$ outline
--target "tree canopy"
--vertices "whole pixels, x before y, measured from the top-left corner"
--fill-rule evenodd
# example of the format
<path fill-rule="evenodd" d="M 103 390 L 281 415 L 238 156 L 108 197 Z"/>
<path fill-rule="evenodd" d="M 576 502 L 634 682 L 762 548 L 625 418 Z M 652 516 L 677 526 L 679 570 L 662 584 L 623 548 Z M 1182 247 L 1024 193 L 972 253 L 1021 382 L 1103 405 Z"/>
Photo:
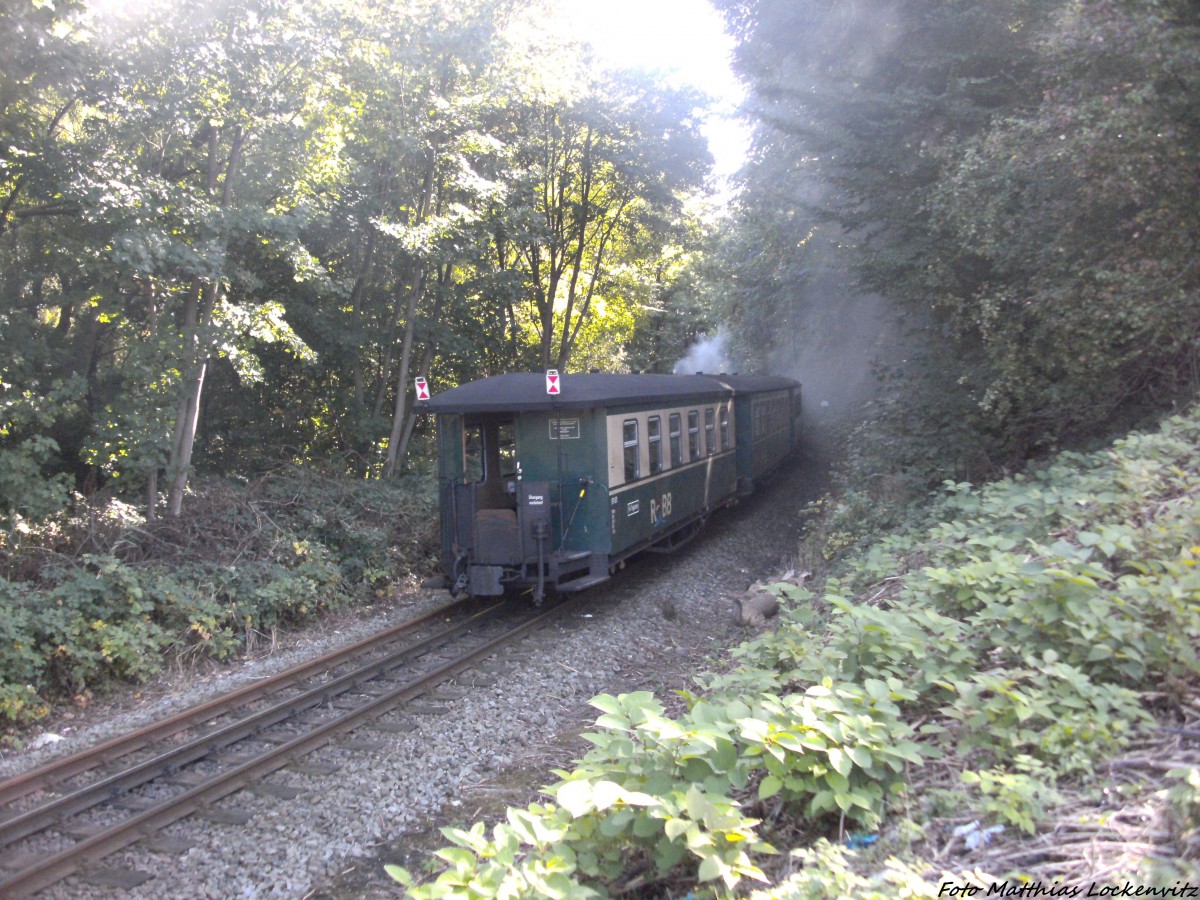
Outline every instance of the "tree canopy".
<path fill-rule="evenodd" d="M 0 277 L 0 514 L 36 517 L 63 506 L 71 489 L 144 495 L 147 510 L 179 515 L 189 472 L 198 464 L 223 474 L 249 474 L 280 461 L 333 460 L 355 475 L 396 473 L 416 428 L 408 385 L 420 373 L 446 385 L 488 373 L 535 366 L 621 368 L 625 342 L 668 288 L 659 259 L 696 239 L 684 201 L 702 189 L 710 158 L 697 129 L 703 98 L 590 66 L 584 49 L 547 29 L 549 7 L 498 0 L 395 0 L 366 7 L 341 0 L 297 4 L 274 0 L 228 0 L 181 12 L 169 0 L 139 5 L 136 19 L 98 15 L 90 4 L 19 0 L 0 11 Z"/>
<path fill-rule="evenodd" d="M 552 27 L 551 5 L 510 0 L 392 0 L 366 8 L 345 1 L 224 0 L 182 17 L 171 0 L 141 3 L 136 20 L 99 16 L 91 3 L 18 0 L 0 16 L 0 365 L 0 509 L 5 517 L 42 515 L 99 486 L 177 515 L 191 470 L 248 475 L 281 461 L 327 460 L 354 476 L 396 474 L 416 433 L 409 383 L 419 373 L 445 386 L 485 374 L 538 367 L 666 370 L 704 326 L 724 321 L 740 344 L 782 369 L 800 344 L 825 341 L 824 323 L 848 314 L 834 270 L 890 308 L 910 352 L 869 414 L 888 439 L 884 468 L 911 473 L 915 484 L 1002 468 L 1058 444 L 1097 437 L 1144 411 L 1165 408 L 1194 387 L 1197 339 L 1198 12 L 1184 0 L 953 0 L 716 0 L 738 41 L 737 67 L 750 86 L 756 139 L 738 197 L 714 242 L 693 212 L 710 162 L 698 125 L 705 99 L 636 74 L 604 72 Z"/>
<path fill-rule="evenodd" d="M 739 42 L 737 66 L 750 85 L 757 140 L 729 242 L 728 314 L 744 338 L 762 347 L 781 308 L 825 269 L 830 245 L 859 290 L 882 294 L 908 331 L 909 364 L 874 406 L 874 430 L 885 435 L 869 467 L 876 471 L 906 471 L 922 491 L 943 477 L 984 475 L 1056 446 L 1100 437 L 1194 392 L 1200 317 L 1196 260 L 1200 225 L 1200 117 L 1197 113 L 1200 18 L 1195 5 L 1177 0 L 1081 2 L 1072 0 L 898 0 L 869 4 L 840 0 L 717 0 Z M 836 291 L 806 302 L 835 307 L 843 298 Z"/>

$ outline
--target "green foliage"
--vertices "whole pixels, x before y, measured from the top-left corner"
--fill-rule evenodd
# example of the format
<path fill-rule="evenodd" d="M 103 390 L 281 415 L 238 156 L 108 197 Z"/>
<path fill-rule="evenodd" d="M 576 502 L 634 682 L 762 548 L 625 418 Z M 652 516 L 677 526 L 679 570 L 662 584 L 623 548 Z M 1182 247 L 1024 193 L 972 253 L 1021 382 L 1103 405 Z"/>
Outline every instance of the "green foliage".
<path fill-rule="evenodd" d="M 67 505 L 69 485 L 65 472 L 56 471 L 60 445 L 48 432 L 75 414 L 78 395 L 82 387 L 82 380 L 76 377 L 45 381 L 31 378 L 26 358 L 17 345 L 20 335 L 2 335 L 0 346 L 8 358 L 0 366 L 0 526 L 8 528 L 14 524 L 14 517 L 37 520 L 62 509 Z M 12 381 L 22 382 L 21 390 Z"/>
<path fill-rule="evenodd" d="M 679 722 L 664 717 L 662 706 L 647 692 L 612 697 L 603 695 L 591 702 L 605 713 L 596 720 L 602 731 L 584 735 L 594 746 L 573 771 L 558 773 L 564 779 L 546 790 L 577 820 L 572 833 L 588 847 L 582 874 L 602 882 L 614 881 L 622 872 L 631 848 L 648 854 L 660 876 L 668 873 L 687 858 L 702 882 L 718 879 L 731 886 L 744 876 L 762 877 L 749 854 L 770 850 L 755 834 L 755 821 L 746 817 L 729 795 L 733 788 L 746 786 L 751 771 L 739 751 L 734 715 L 744 710 L 739 706 L 725 710 L 703 705 Z"/>
<path fill-rule="evenodd" d="M 763 661 L 788 681 L 813 680 L 832 670 L 851 680 L 895 678 L 916 694 L 909 706 L 943 717 L 924 734 L 965 757 L 994 761 L 1010 781 L 977 773 L 974 777 L 992 799 L 1029 785 L 1008 770 L 1009 759 L 1026 760 L 1026 767 L 1050 765 L 1063 776 L 1090 773 L 1095 760 L 1116 753 L 1148 719 L 1139 691 L 1165 677 L 1189 679 L 1196 676 L 1195 638 L 1200 632 L 1200 582 L 1196 577 L 1195 516 L 1200 487 L 1200 412 L 1165 419 L 1156 433 L 1131 434 L 1104 452 L 1061 454 L 1047 465 L 981 489 L 954 483 L 921 514 L 921 522 L 882 537 L 835 567 L 838 577 L 824 583 L 824 596 L 798 595 L 777 631 L 742 650 L 743 657 Z M 1037 816 L 1013 812 L 1004 818 L 1029 830 Z M 1025 806 L 1035 810 L 1042 801 L 1033 796 Z"/>
<path fill-rule="evenodd" d="M 738 722 L 740 738 L 747 743 L 746 756 L 761 758 L 767 772 L 758 786 L 759 800 L 779 794 L 789 801 L 806 801 L 803 814 L 814 819 L 828 813 L 840 813 L 869 830 L 879 826 L 885 795 L 901 788 L 907 764 L 920 765 L 923 761 L 907 725 L 902 723 L 896 700 L 912 700 L 916 695 L 894 680 L 889 683 L 870 678 L 861 686 L 851 683 L 834 683 L 828 679 L 799 695 L 763 698 L 759 709 Z"/>
<path fill-rule="evenodd" d="M 5 673 L 0 680 L 0 722 L 15 725 L 25 725 L 48 713 L 48 706 L 38 694 L 33 685 L 46 661 L 38 647 L 35 626 L 36 618 L 29 591 L 25 586 L 0 580 L 0 672 Z"/>
<path fill-rule="evenodd" d="M 933 215 L 953 252 L 932 263 L 930 287 L 953 327 L 983 349 L 980 370 L 973 378 L 981 409 L 1004 420 L 1007 441 L 1041 443 L 1066 435 L 1092 432 L 1125 403 L 1160 403 L 1186 382 L 1196 324 L 1195 222 L 1196 152 L 1194 48 L 1200 22 L 1188 4 L 1168 2 L 1149 8 L 1141 4 L 1055 5 L 1051 24 L 1039 37 L 1035 72 L 1045 89 L 1040 103 L 1027 109 L 1006 109 L 978 139 L 946 153 L 947 175 L 933 192 Z"/>
<path fill-rule="evenodd" d="M 950 733 L 961 736 L 957 750 L 964 755 L 979 749 L 987 749 L 991 758 L 1005 758 L 1014 753 L 1029 753 L 1042 760 L 1051 761 L 1065 774 L 1090 772 L 1094 760 L 1110 755 L 1124 744 L 1138 726 L 1149 721 L 1137 692 L 1117 685 L 1098 682 L 1064 663 L 1032 661 L 1029 669 L 1011 668 L 996 672 L 977 672 L 968 680 L 942 684 L 954 697 L 941 711 L 958 724 Z"/>
<path fill-rule="evenodd" d="M 565 811 L 534 804 L 526 810 L 508 810 L 507 822 L 495 825 L 490 841 L 481 822 L 468 831 L 445 827 L 442 834 L 455 845 L 438 850 L 436 856 L 447 866 L 436 882 L 415 887 L 413 876 L 402 867 L 390 865 L 385 867 L 389 875 L 409 888 L 410 897 L 433 898 L 470 895 L 476 897 L 542 897 L 572 900 L 599 897 L 603 894 L 580 883 L 576 876 L 578 869 L 577 856 L 567 848 L 555 849 L 569 828 L 569 816 Z"/>
<path fill-rule="evenodd" d="M 1002 767 L 980 771 L 964 771 L 961 775 L 962 782 L 978 791 L 981 809 L 991 818 L 1016 827 L 1029 834 L 1034 833 L 1046 810 L 1059 796 L 1054 788 L 1055 772 L 1047 765 L 1027 756 L 1017 755 L 1013 761 L 1014 772 Z"/>
<path fill-rule="evenodd" d="M 489 840 L 480 822 L 470 832 L 445 828 L 444 833 L 456 845 L 437 854 L 447 865 L 430 884 L 409 887 L 413 897 L 454 896 L 467 889 L 475 896 L 586 897 L 607 895 L 590 885 L 616 882 L 625 869 L 632 852 L 649 859 L 660 876 L 671 872 L 686 859 L 701 882 L 718 881 L 731 888 L 743 877 L 763 878 L 750 854 L 772 851 L 756 834 L 755 823 L 719 787 L 746 780 L 749 770 L 741 763 L 732 737 L 735 727 L 726 714 L 710 711 L 681 724 L 662 717 L 662 707 L 646 692 L 615 697 L 602 695 L 591 702 L 605 713 L 596 722 L 605 730 L 586 736 L 595 746 L 573 772 L 559 772 L 563 780 L 545 789 L 557 805 L 534 804 L 522 811 L 509 810 L 507 822 L 496 825 Z M 393 869 L 393 876 L 411 886 L 414 880 L 402 869 Z"/>
<path fill-rule="evenodd" d="M 937 886 L 927 881 L 916 868 L 895 859 L 887 860 L 884 869 L 874 876 L 860 875 L 851 864 L 856 855 L 821 838 L 810 848 L 797 849 L 793 852 L 800 864 L 800 870 L 769 890 L 755 891 L 749 895 L 752 900 L 824 900 L 833 896 L 845 900 L 889 900 L 896 897 L 930 900 L 942 896 Z"/>
<path fill-rule="evenodd" d="M 80 567 L 49 576 L 54 586 L 38 596 L 45 611 L 38 619 L 37 649 L 49 660 L 50 679 L 72 692 L 81 692 L 103 674 L 111 674 L 122 679 L 143 680 L 157 670 L 159 653 L 165 641 L 165 632 L 151 617 L 158 603 L 135 572 L 114 557 L 83 554 Z"/>
<path fill-rule="evenodd" d="M 951 482 L 911 524 L 879 535 L 839 561 L 818 591 L 783 582 L 773 588 L 782 605 L 778 627 L 737 649 L 733 670 L 701 679 L 702 694 L 684 693 L 687 712 L 673 719 L 648 692 L 594 698 L 600 716 L 587 754 L 545 791 L 555 802 L 514 812 L 487 837 L 483 826 L 445 832 L 455 846 L 439 853 L 441 869 L 425 884 L 396 869 L 412 896 L 602 896 L 627 889 L 631 861 L 648 864 L 657 878 L 690 877 L 732 891 L 763 875 L 768 849 L 756 808 L 785 812 L 815 832 L 848 822 L 881 833 L 904 833 L 906 815 L 964 814 L 1032 835 L 1057 804 L 1065 785 L 1096 778 L 1099 762 L 1120 752 L 1150 720 L 1143 696 L 1167 679 L 1194 679 L 1200 598 L 1195 524 L 1200 496 L 1200 409 L 1164 421 L 1156 433 L 1131 434 L 1103 452 L 1062 454 L 1044 466 L 983 488 Z M 916 869 L 897 861 L 864 860 L 820 841 L 798 854 L 804 868 L 770 889 L 770 897 L 938 896 Z M 910 770 L 932 757 L 957 771 L 961 787 L 914 797 L 906 787 Z M 1193 836 L 1197 809 L 1194 771 L 1186 770 L 1168 791 L 1180 835 Z"/>
<path fill-rule="evenodd" d="M 356 476 L 398 472 L 410 440 L 420 444 L 429 427 L 407 402 L 412 376 L 427 375 L 436 387 L 537 363 L 543 343 L 585 365 L 622 366 L 624 346 L 679 275 L 659 260 L 692 239 L 683 200 L 700 189 L 708 159 L 696 125 L 703 99 L 642 78 L 600 75 L 573 41 L 549 36 L 546 10 L 499 0 L 306 4 L 248 0 L 182 16 L 175 0 L 98 11 L 85 2 L 21 3 L 0 9 L 0 67 L 0 401 L 0 525 L 14 513 L 35 520 L 65 508 L 71 489 L 153 503 L 164 488 L 174 516 L 190 474 L 251 477 L 284 463 L 328 463 Z"/>
<path fill-rule="evenodd" d="M 716 881 L 731 889 L 744 878 L 763 879 L 752 854 L 773 852 L 732 797 L 753 791 L 760 802 L 776 796 L 811 817 L 837 813 L 868 828 L 878 826 L 886 797 L 900 788 L 907 766 L 923 761 L 894 701 L 911 696 L 901 685 L 871 682 L 864 686 L 833 682 L 812 686 L 804 694 L 700 700 L 682 717 L 670 720 L 649 692 L 597 697 L 591 703 L 604 713 L 595 722 L 601 730 L 584 735 L 594 746 L 571 771 L 558 773 L 562 780 L 544 790 L 558 805 L 535 805 L 519 813 L 510 810 L 508 823 L 496 826 L 489 841 L 479 823 L 471 833 L 447 829 L 446 836 L 471 854 L 449 849 L 438 854 L 448 864 L 430 884 L 410 889 L 414 897 L 448 896 L 468 886 L 483 896 L 541 896 L 547 871 L 562 876 L 551 896 L 586 896 L 584 885 L 618 884 L 632 853 L 650 860 L 658 877 L 666 877 L 686 862 L 700 883 Z M 397 869 L 396 876 L 411 887 L 412 877 Z"/>
<path fill-rule="evenodd" d="M 107 509 L 85 508 L 73 516 L 62 516 L 39 529 L 28 527 L 0 543 L 0 562 L 6 577 L 0 577 L 0 726 L 21 725 L 44 713 L 47 699 L 98 690 L 113 679 L 142 681 L 158 672 L 168 658 L 226 657 L 252 649 L 278 628 L 292 626 L 339 606 L 381 597 L 391 581 L 424 564 L 431 537 L 433 493 L 427 481 L 355 481 L 299 470 L 261 480 L 247 490 L 212 482 L 194 498 L 193 525 L 197 539 L 165 522 L 149 526 L 130 508 L 114 501 Z M 80 552 L 80 546 L 99 546 L 104 552 Z"/>
<path fill-rule="evenodd" d="M 0 502 L 3 508 L 3 522 L 8 525 L 14 515 L 39 519 L 65 508 L 68 497 L 68 480 L 64 472 L 47 478 L 44 472 L 52 466 L 59 447 L 52 438 L 42 435 L 35 435 L 0 449 Z"/>
<path fill-rule="evenodd" d="M 896 525 L 898 512 L 941 482 L 988 479 L 1059 448 L 1104 440 L 1187 402 L 1196 390 L 1200 227 L 1200 146 L 1196 57 L 1200 14 L 1186 1 L 1085 3 L 1068 0 L 899 0 L 882 8 L 799 0 L 718 0 L 738 41 L 737 66 L 750 85 L 757 151 L 743 174 L 743 191 L 719 252 L 729 260 L 720 309 L 756 360 L 773 348 L 785 367 L 841 340 L 862 293 L 879 294 L 892 319 L 887 337 L 852 347 L 879 379 L 877 396 L 861 413 L 862 425 L 847 442 L 844 501 L 859 513 L 839 532 L 849 546 L 876 525 Z"/>

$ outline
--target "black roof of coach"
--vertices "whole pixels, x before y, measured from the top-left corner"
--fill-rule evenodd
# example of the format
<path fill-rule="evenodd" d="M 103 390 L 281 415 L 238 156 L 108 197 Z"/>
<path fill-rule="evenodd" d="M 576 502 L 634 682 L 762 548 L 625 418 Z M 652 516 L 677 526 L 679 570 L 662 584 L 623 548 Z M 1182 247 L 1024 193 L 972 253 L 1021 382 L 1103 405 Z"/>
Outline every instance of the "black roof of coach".
<path fill-rule="evenodd" d="M 561 393 L 556 397 L 547 395 L 545 373 L 515 373 L 490 377 L 468 383 L 439 394 L 427 402 L 418 405 L 418 411 L 437 413 L 500 412 L 524 412 L 605 407 L 614 405 L 657 402 L 684 403 L 743 393 L 750 393 L 799 387 L 798 383 L 790 379 L 768 376 L 716 375 L 609 374 L 605 373 L 561 375 Z"/>

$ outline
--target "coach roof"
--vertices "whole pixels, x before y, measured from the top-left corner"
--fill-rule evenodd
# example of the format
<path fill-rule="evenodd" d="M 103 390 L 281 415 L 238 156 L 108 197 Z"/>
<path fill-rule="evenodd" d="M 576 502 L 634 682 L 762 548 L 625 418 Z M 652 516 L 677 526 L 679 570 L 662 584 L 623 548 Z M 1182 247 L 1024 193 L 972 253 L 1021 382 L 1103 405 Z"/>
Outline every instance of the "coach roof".
<path fill-rule="evenodd" d="M 500 412 L 524 412 L 605 407 L 617 405 L 664 402 L 674 404 L 724 399 L 734 395 L 799 387 L 798 383 L 790 379 L 768 376 L 718 375 L 604 374 L 565 374 L 560 377 L 561 393 L 555 397 L 547 394 L 544 373 L 514 373 L 477 380 L 446 391 L 417 406 L 418 411 L 437 413 Z"/>

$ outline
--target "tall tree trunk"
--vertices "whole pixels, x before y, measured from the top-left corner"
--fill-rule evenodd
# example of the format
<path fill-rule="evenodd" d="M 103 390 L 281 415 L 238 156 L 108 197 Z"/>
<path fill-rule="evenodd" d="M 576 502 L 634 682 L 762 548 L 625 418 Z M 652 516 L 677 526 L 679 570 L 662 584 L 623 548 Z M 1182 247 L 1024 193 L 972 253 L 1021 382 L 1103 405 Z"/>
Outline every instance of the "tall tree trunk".
<path fill-rule="evenodd" d="M 168 487 L 167 516 L 177 518 L 181 514 L 183 496 L 185 492 L 199 419 L 202 394 L 208 362 L 208 353 L 202 342 L 203 329 L 211 319 L 217 292 L 216 285 L 203 285 L 197 281 L 189 298 L 185 313 L 185 350 L 190 356 L 190 381 L 179 400 L 168 467 L 169 482 Z"/>
<path fill-rule="evenodd" d="M 401 315 L 399 302 L 394 308 L 385 345 L 386 349 L 380 375 L 372 417 L 373 422 L 378 420 L 382 414 L 387 388 L 390 382 L 395 346 L 395 339 Z M 422 193 L 414 220 L 415 225 L 425 221 L 432 203 L 437 159 L 437 148 L 436 144 L 423 178 Z M 423 274 L 419 260 L 413 259 L 414 268 L 410 278 L 408 294 L 410 311 L 405 321 L 405 339 L 410 341 L 409 332 L 412 325 L 412 304 L 414 296 L 418 296 L 423 284 Z"/>
<path fill-rule="evenodd" d="M 399 452 L 403 428 L 408 411 L 408 395 L 407 386 L 415 328 L 416 313 L 422 280 L 418 271 L 411 284 L 409 292 L 399 370 L 396 382 L 396 394 L 386 462 L 383 475 L 388 479 L 395 476 L 400 457 Z"/>
<path fill-rule="evenodd" d="M 376 237 L 374 228 L 368 224 L 369 230 L 365 243 L 361 265 L 351 295 L 352 316 L 356 330 L 360 330 L 362 314 L 362 301 L 373 263 Z M 363 410 L 365 403 L 365 390 L 362 366 L 362 347 L 360 341 L 354 352 L 352 366 L 354 403 L 357 410 Z"/>
<path fill-rule="evenodd" d="M 620 220 L 628 201 L 622 201 L 603 229 L 598 241 L 588 287 L 583 296 L 573 326 L 569 316 L 564 324 L 563 343 L 559 361 L 559 368 L 565 370 L 577 340 L 579 331 L 587 318 L 599 278 L 606 248 Z M 575 296 L 575 279 L 573 275 L 571 291 L 571 296 Z"/>
<path fill-rule="evenodd" d="M 415 259 L 413 272 L 409 286 L 399 367 L 396 383 L 396 394 L 386 460 L 383 473 L 386 478 L 394 477 L 399 464 L 403 430 L 408 411 L 408 394 L 407 389 L 416 321 L 416 312 L 424 281 L 420 261 Z M 418 224 L 426 219 L 433 204 L 435 176 L 438 157 L 438 146 L 434 143 L 424 178 L 421 201 L 418 208 Z M 391 343 L 389 342 L 389 361 L 391 354 Z M 386 369 L 383 378 L 387 377 Z"/>
<path fill-rule="evenodd" d="M 211 320 L 220 287 L 216 281 L 202 282 L 197 278 L 185 309 L 184 332 L 187 376 L 191 379 L 179 401 L 168 469 L 169 478 L 167 515 L 175 519 L 181 512 L 199 420 L 208 360 L 208 350 L 203 343 L 203 334 Z M 240 158 L 245 135 L 244 129 L 240 125 L 235 128 L 224 172 L 220 203 L 224 209 L 232 204 L 233 180 Z M 218 153 L 222 130 L 214 127 L 210 133 L 206 188 L 211 196 L 216 196 L 220 164 Z"/>
<path fill-rule="evenodd" d="M 415 407 L 408 409 L 397 452 L 397 459 L 402 460 L 406 457 L 408 449 L 415 426 L 417 414 Z M 427 377 L 429 368 L 436 347 L 431 341 L 426 347 L 423 353 L 421 362 L 418 372 L 423 377 Z"/>
<path fill-rule="evenodd" d="M 416 410 L 414 406 L 408 410 L 396 455 L 398 460 L 402 460 L 406 457 L 416 420 Z M 439 271 L 437 293 L 431 320 L 436 322 L 439 318 L 445 297 L 445 293 L 451 270 L 450 265 L 443 265 Z M 417 371 L 421 377 L 427 377 L 436 348 L 435 342 L 431 339 L 426 342 Z"/>
<path fill-rule="evenodd" d="M 157 346 L 158 332 L 158 307 L 154 283 L 151 277 L 147 276 L 143 282 L 143 290 L 147 305 L 147 317 L 151 346 Z M 158 490 L 158 458 L 152 460 L 147 474 L 146 489 L 146 521 L 151 524 L 155 521 L 157 512 Z"/>
<path fill-rule="evenodd" d="M 374 417 L 368 419 L 365 398 L 366 393 L 363 360 L 363 301 L 374 264 L 376 241 L 376 230 L 368 223 L 369 230 L 365 242 L 362 259 L 351 297 L 351 303 L 354 333 L 357 335 L 352 360 L 354 427 L 351 437 L 358 477 L 367 477 L 370 467 L 369 457 L 373 430 L 368 423 L 374 421 Z"/>
<path fill-rule="evenodd" d="M 371 418 L 373 424 L 381 418 L 388 388 L 391 384 L 393 360 L 395 352 L 396 336 L 399 330 L 403 307 L 397 298 L 389 323 L 388 332 L 384 342 L 385 351 L 381 366 Z M 408 291 L 404 296 L 409 297 L 412 293 L 412 285 L 416 285 L 418 291 L 421 287 L 421 274 L 418 263 L 414 262 L 414 271 L 410 277 Z"/>
<path fill-rule="evenodd" d="M 556 361 L 558 369 L 565 369 L 574 341 L 571 327 L 579 280 L 587 238 L 588 227 L 592 214 L 591 202 L 592 180 L 592 135 L 589 127 L 585 135 L 580 161 L 580 194 L 577 211 L 572 214 L 576 247 L 571 255 L 569 279 L 565 306 L 563 328 Z M 564 258 L 566 253 L 566 243 L 564 243 Z"/>
<path fill-rule="evenodd" d="M 391 166 L 386 161 L 376 177 L 375 203 L 371 207 L 369 216 L 365 216 L 367 233 L 358 275 L 352 292 L 351 303 L 355 331 L 357 338 L 352 361 L 352 371 L 355 409 L 361 418 L 366 411 L 365 402 L 366 389 L 363 359 L 362 315 L 363 301 L 376 264 L 378 240 L 378 232 L 371 220 L 378 215 L 391 181 Z M 364 462 L 369 456 L 369 444 L 373 439 L 367 433 L 355 436 L 355 451 Z M 379 417 L 379 400 L 377 396 L 376 408 L 371 413 L 370 422 Z M 388 380 L 385 373 L 383 381 Z"/>

